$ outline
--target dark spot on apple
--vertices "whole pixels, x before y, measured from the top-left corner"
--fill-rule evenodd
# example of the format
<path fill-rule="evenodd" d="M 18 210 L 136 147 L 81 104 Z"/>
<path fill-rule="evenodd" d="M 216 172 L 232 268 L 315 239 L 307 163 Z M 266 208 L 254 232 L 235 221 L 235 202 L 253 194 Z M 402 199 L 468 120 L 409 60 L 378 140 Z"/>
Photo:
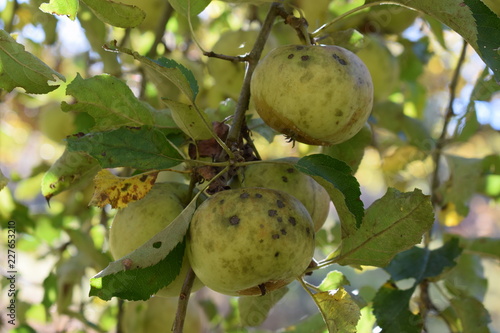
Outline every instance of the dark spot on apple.
<path fill-rule="evenodd" d="M 334 59 L 338 61 L 341 65 L 347 65 L 347 62 L 339 56 L 336 54 L 334 54 L 332 55 Z"/>
<path fill-rule="evenodd" d="M 239 224 L 240 220 L 235 214 L 234 216 L 231 216 L 229 220 L 229 221 L 231 225 L 235 225 Z"/>
<path fill-rule="evenodd" d="M 258 193 L 256 193 L 255 196 L 257 198 L 262 198 L 262 194 Z"/>
<path fill-rule="evenodd" d="M 288 59 L 290 59 L 294 58 L 294 54 L 293 53 L 288 55 Z"/>
<path fill-rule="evenodd" d="M 342 117 L 343 116 L 343 112 L 341 110 L 337 109 L 335 113 L 335 116 Z"/>
<path fill-rule="evenodd" d="M 310 229 L 308 226 L 306 229 L 306 233 L 309 234 L 310 234 Z"/>
<path fill-rule="evenodd" d="M 260 228 L 264 228 L 264 225 L 262 224 L 260 224 Z"/>
<path fill-rule="evenodd" d="M 301 50 L 305 48 L 302 46 L 298 46 L 297 45 L 296 50 Z"/>
<path fill-rule="evenodd" d="M 287 233 L 286 229 L 282 228 L 284 229 L 281 229 L 280 231 L 282 235 L 286 235 Z"/>
<path fill-rule="evenodd" d="M 289 173 L 294 173 L 294 168 L 288 168 L 286 171 Z"/>
<path fill-rule="evenodd" d="M 311 58 L 307 55 L 303 55 L 305 56 L 301 56 L 301 60 L 304 61 L 310 60 L 308 59 Z"/>
<path fill-rule="evenodd" d="M 277 251 L 274 255 L 274 257 L 278 257 L 280 253 L 278 252 Z"/>
<path fill-rule="evenodd" d="M 295 226 L 296 224 L 297 223 L 295 218 L 293 217 L 289 217 L 288 220 L 292 226 Z"/>
<path fill-rule="evenodd" d="M 162 242 L 160 241 L 153 243 L 153 247 L 156 249 L 160 248 L 162 246 Z"/>
<path fill-rule="evenodd" d="M 261 239 L 260 238 L 259 243 L 262 243 L 263 241 L 263 239 Z"/>
<path fill-rule="evenodd" d="M 269 210 L 268 213 L 269 216 L 272 217 L 277 215 L 277 211 L 275 210 Z"/>
<path fill-rule="evenodd" d="M 276 201 L 278 208 L 282 208 L 285 207 L 285 203 L 284 205 L 283 201 L 279 200 L 277 200 L 277 203 Z"/>
<path fill-rule="evenodd" d="M 279 239 L 280 237 L 280 235 L 278 234 L 273 234 L 272 237 L 274 239 Z"/>
<path fill-rule="evenodd" d="M 277 217 L 277 221 L 280 222 L 284 221 L 283 220 L 282 217 Z"/>
<path fill-rule="evenodd" d="M 286 183 L 287 181 L 288 183 L 288 178 L 286 176 L 282 176 L 282 181 Z"/>
<path fill-rule="evenodd" d="M 224 204 L 225 200 L 223 199 L 219 201 L 220 206 L 221 205 Z"/>
<path fill-rule="evenodd" d="M 250 195 L 249 193 L 245 192 L 241 194 L 240 197 L 241 199 L 245 199 L 249 197 Z"/>

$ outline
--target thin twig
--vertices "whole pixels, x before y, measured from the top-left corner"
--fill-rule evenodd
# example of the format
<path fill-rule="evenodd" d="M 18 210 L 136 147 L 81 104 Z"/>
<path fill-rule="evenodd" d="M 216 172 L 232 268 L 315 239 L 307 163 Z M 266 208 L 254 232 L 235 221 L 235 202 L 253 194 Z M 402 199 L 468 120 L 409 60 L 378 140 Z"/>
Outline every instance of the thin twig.
<path fill-rule="evenodd" d="M 440 182 L 439 183 L 440 161 L 443 150 L 447 142 L 447 138 L 448 128 L 450 121 L 454 115 L 453 104 L 455 100 L 457 87 L 460 76 L 461 69 L 464 62 L 467 49 L 467 43 L 464 39 L 461 52 L 456 66 L 453 75 L 449 88 L 450 96 L 448 105 L 444 119 L 441 133 L 436 143 L 436 146 L 432 156 L 434 163 L 434 169 L 431 182 L 431 200 L 434 207 L 438 207 L 442 203 L 442 199 L 438 193 Z M 426 279 L 419 284 L 420 292 L 420 301 L 419 308 L 421 317 L 424 323 L 425 323 L 428 312 L 437 308 L 433 303 L 429 294 L 429 281 Z M 429 247 L 431 240 L 431 231 L 428 231 L 424 236 L 424 244 L 427 249 Z"/>
<path fill-rule="evenodd" d="M 232 149 L 237 147 L 241 139 L 241 133 L 245 119 L 245 114 L 248 109 L 250 96 L 250 84 L 252 75 L 262 54 L 262 51 L 270 33 L 273 23 L 277 15 L 279 9 L 282 5 L 278 3 L 273 3 L 270 8 L 254 45 L 248 56 L 247 68 L 242 87 L 235 110 L 233 122 L 228 134 L 226 141 L 227 146 Z"/>
<path fill-rule="evenodd" d="M 17 11 L 19 7 L 19 2 L 16 0 L 13 1 L 13 6 L 11 15 L 9 18 L 8 22 L 6 22 L 5 29 L 8 33 L 11 33 L 14 27 L 15 16 Z"/>
<path fill-rule="evenodd" d="M 174 324 L 172 330 L 175 333 L 182 333 L 187 312 L 187 308 L 194 280 L 196 276 L 194 272 L 191 267 L 185 277 L 185 278 L 180 294 L 178 301 L 178 305 L 175 318 Z"/>
<path fill-rule="evenodd" d="M 249 61 L 248 53 L 247 55 L 239 56 L 232 56 L 216 53 L 212 51 L 206 51 L 202 53 L 204 56 L 216 58 L 225 60 L 233 62 L 244 62 Z"/>
<path fill-rule="evenodd" d="M 438 196 L 439 178 L 440 164 L 439 162 L 441 158 L 443 149 L 446 144 L 448 127 L 450 121 L 454 114 L 453 105 L 456 94 L 456 90 L 458 83 L 460 71 L 465 58 L 467 47 L 467 43 L 464 39 L 463 43 L 462 50 L 449 87 L 450 97 L 442 128 L 441 134 L 436 143 L 435 149 L 432 156 L 435 164 L 434 172 L 433 172 L 431 184 L 432 196 L 432 202 L 435 206 L 440 204 L 441 200 Z"/>

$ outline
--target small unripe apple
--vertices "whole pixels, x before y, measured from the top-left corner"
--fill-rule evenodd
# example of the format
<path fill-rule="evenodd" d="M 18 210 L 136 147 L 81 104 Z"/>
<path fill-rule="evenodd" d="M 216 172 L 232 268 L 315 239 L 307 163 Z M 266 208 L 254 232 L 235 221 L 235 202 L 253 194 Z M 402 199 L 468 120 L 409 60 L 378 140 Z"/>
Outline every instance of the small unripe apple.
<path fill-rule="evenodd" d="M 284 192 L 262 188 L 244 188 L 219 192 L 206 200 L 195 212 L 191 222 L 188 240 L 188 255 L 193 269 L 199 279 L 208 287 L 223 294 L 239 296 L 248 295 L 261 295 L 286 285 L 305 272 L 312 259 L 315 245 L 314 227 L 310 215 L 299 200 Z"/>
<path fill-rule="evenodd" d="M 236 185 L 243 188 L 250 187 L 261 187 L 273 189 L 285 192 L 300 200 L 310 214 L 313 221 L 315 231 L 318 231 L 324 224 L 328 215 L 330 206 L 330 198 L 328 192 L 318 183 L 311 177 L 295 169 L 291 163 L 296 162 L 299 158 L 287 158 L 271 161 L 276 163 L 265 163 L 253 164 L 246 166 L 238 176 L 239 181 Z"/>
<path fill-rule="evenodd" d="M 364 125 L 371 111 L 373 100 L 373 86 L 369 71 L 361 60 L 354 53 L 337 46 L 323 46 L 288 45 L 279 47 L 270 52 L 256 67 L 251 83 L 251 96 L 257 112 L 267 125 L 297 141 L 313 145 L 327 145 L 336 144 L 347 140 L 356 134 Z"/>
<path fill-rule="evenodd" d="M 182 202 L 180 196 L 183 187 L 186 193 L 188 185 L 172 183 L 156 183 L 147 195 L 140 200 L 131 203 L 126 207 L 118 211 L 114 218 L 109 234 L 110 252 L 115 260 L 119 259 L 135 250 L 167 226 L 183 211 L 185 203 Z M 166 297 L 178 297 L 186 275 L 190 267 L 186 254 L 179 274 L 176 279 L 167 286 L 159 290 L 155 295 Z M 196 279 L 193 286 L 192 291 L 196 291 L 202 287 L 202 284 Z"/>
<path fill-rule="evenodd" d="M 381 101 L 386 100 L 389 96 L 396 88 L 398 84 L 400 71 L 399 68 L 399 63 L 397 59 L 385 44 L 382 38 L 374 34 L 367 34 L 365 36 L 363 44 L 361 48 L 356 54 L 365 64 L 370 72 L 373 81 L 374 91 L 374 101 Z"/>

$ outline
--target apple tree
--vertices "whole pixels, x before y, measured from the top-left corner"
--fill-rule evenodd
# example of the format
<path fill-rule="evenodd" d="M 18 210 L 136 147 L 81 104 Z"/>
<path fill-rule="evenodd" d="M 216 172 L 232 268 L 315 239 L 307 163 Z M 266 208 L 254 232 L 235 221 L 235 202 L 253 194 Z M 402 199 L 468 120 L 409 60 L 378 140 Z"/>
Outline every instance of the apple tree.
<path fill-rule="evenodd" d="M 0 4 L 0 136 L 1 160 L 0 185 L 2 266 L 0 329 L 14 332 L 492 332 L 500 329 L 497 276 L 500 256 L 500 6 L 493 0 L 390 1 L 368 0 L 164 0 L 49 0 L 8 0 Z"/>

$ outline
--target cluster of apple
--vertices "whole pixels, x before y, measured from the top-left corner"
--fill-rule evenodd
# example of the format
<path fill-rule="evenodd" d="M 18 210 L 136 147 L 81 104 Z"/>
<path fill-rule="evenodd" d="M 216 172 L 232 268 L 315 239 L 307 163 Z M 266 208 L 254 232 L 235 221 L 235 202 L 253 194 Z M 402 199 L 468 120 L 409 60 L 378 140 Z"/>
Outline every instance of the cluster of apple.
<path fill-rule="evenodd" d="M 159 296 L 178 296 L 186 272 L 191 266 L 197 277 L 192 291 L 204 286 L 226 295 L 261 295 L 286 285 L 305 272 L 312 260 L 315 246 L 315 232 L 321 228 L 328 215 L 330 200 L 328 193 L 312 178 L 293 168 L 294 159 L 259 162 L 240 167 L 230 189 L 215 193 L 201 203 L 193 215 L 188 233 L 183 269 L 175 281 L 158 292 Z M 251 98 L 260 117 L 271 127 L 297 141 L 315 145 L 330 145 L 346 141 L 360 131 L 370 114 L 373 102 L 373 85 L 369 71 L 359 57 L 346 49 L 336 46 L 304 45 L 288 45 L 275 48 L 262 59 L 256 68 L 251 81 Z M 119 211 L 114 220 L 110 235 L 111 252 L 117 259 L 134 250 L 174 220 L 186 206 L 187 185 L 168 183 L 157 183 L 146 197 Z"/>

